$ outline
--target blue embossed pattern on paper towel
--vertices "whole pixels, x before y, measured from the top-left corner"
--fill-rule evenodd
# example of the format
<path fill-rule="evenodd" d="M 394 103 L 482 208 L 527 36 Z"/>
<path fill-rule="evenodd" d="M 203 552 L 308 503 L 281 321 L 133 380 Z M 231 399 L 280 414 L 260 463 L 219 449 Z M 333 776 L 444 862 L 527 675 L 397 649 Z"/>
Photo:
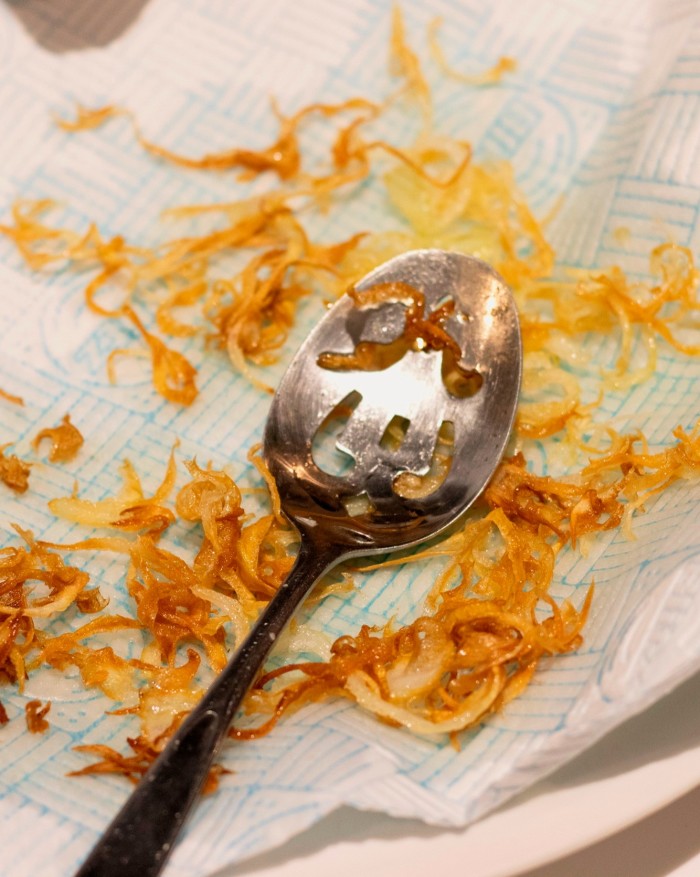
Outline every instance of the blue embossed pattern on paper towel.
<path fill-rule="evenodd" d="M 0 193 L 8 204 L 16 195 L 56 198 L 67 220 L 95 219 L 105 233 L 152 240 L 160 205 L 222 199 L 222 179 L 177 173 L 144 157 L 123 123 L 72 140 L 51 126 L 51 112 L 67 112 L 73 101 L 127 103 L 149 124 L 148 136 L 184 152 L 199 154 L 234 143 L 266 144 L 275 132 L 266 97 L 272 91 L 289 110 L 313 99 L 340 100 L 359 91 L 373 95 L 384 80 L 389 9 L 379 0 L 342 4 L 279 1 L 262 4 L 152 0 L 127 36 L 103 50 L 55 57 L 36 48 L 4 5 L 0 10 L 0 120 Z M 611 9 L 587 3 L 493 2 L 440 3 L 445 53 L 464 69 L 485 69 L 501 54 L 518 58 L 519 71 L 500 87 L 467 93 L 439 85 L 436 104 L 439 123 L 446 131 L 471 138 L 480 157 L 513 161 L 522 187 L 538 210 L 550 209 L 562 192 L 568 196 L 551 222 L 550 234 L 563 262 L 583 266 L 623 261 L 632 273 L 647 277 L 649 249 L 665 238 L 700 250 L 700 60 L 696 12 L 685 3 L 668 3 L 663 28 L 653 25 L 651 4 L 623 2 Z M 584 648 L 545 667 L 524 697 L 465 740 L 462 753 L 375 723 L 344 702 L 314 706 L 283 723 L 270 737 L 231 752 L 235 772 L 218 795 L 204 802 L 168 873 L 194 876 L 268 847 L 318 819 L 340 801 L 450 825 L 477 817 L 535 779 L 622 717 L 614 701 L 599 703 L 594 722 L 579 706 L 613 657 L 640 604 L 640 583 L 649 560 L 664 555 L 665 569 L 698 545 L 685 523 L 698 507 L 698 491 L 684 487 L 637 524 L 638 542 L 611 535 L 602 554 L 562 558 L 557 596 L 571 596 L 594 575 L 599 592 Z M 234 382 L 223 356 L 199 359 L 202 393 L 195 411 L 177 411 L 152 392 L 145 374 L 125 368 L 119 388 L 110 387 L 101 368 L 105 352 L 130 342 L 131 331 L 84 314 L 77 279 L 67 274 L 41 278 L 29 275 L 8 243 L 0 240 L 2 290 L 0 371 L 26 399 L 25 411 L 6 410 L 1 437 L 25 448 L 36 431 L 70 411 L 87 436 L 105 436 L 73 467 L 37 467 L 28 502 L 3 497 L 5 517 L 49 538 L 77 538 L 78 529 L 54 522 L 44 504 L 79 478 L 81 491 L 97 499 L 118 489 L 115 460 L 130 457 L 153 487 L 176 436 L 182 438 L 182 454 L 244 470 L 246 448 L 259 439 L 268 401 L 243 381 Z M 68 874 L 126 793 L 123 782 L 107 778 L 68 781 L 64 774 L 85 764 L 72 747 L 83 741 L 121 744 L 128 721 L 103 716 L 104 701 L 58 675 L 27 687 L 26 697 L 4 697 L 11 717 L 19 714 L 28 696 L 53 697 L 50 735 L 27 736 L 21 718 L 0 730 L 2 758 L 0 840 L 13 876 Z M 627 399 L 607 399 L 607 414 L 621 425 L 630 418 L 654 440 L 664 440 L 671 425 L 697 418 L 698 371 L 661 350 L 659 377 Z M 390 570 L 375 576 L 348 599 L 326 599 L 315 612 L 315 623 L 334 635 L 408 614 L 430 584 L 425 571 L 412 582 Z M 95 560 L 98 575 L 120 610 L 121 565 L 106 555 Z M 404 3 L 408 31 L 421 34 L 433 13 L 417 2 Z M 697 607 L 669 599 L 663 612 L 700 616 Z M 351 221 L 385 222 L 377 205 Z M 634 233 L 623 252 L 613 233 L 620 225 Z M 341 238 L 344 223 L 332 219 L 327 236 Z M 296 340 L 315 316 L 307 306 Z M 42 848 L 31 842 L 42 825 Z"/>

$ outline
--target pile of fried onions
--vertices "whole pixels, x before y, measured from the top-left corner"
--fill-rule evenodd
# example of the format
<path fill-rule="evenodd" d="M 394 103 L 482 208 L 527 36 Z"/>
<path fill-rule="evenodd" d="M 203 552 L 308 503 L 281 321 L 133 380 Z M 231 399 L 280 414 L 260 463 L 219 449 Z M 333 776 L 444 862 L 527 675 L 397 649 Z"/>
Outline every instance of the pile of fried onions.
<path fill-rule="evenodd" d="M 154 142 L 130 112 L 122 107 L 79 108 L 75 118 L 58 123 L 68 132 L 83 132 L 108 124 L 130 124 L 136 140 L 152 158 L 181 168 L 270 180 L 267 192 L 226 203 L 195 205 L 166 211 L 187 230 L 155 247 L 104 234 L 97 226 L 63 227 L 50 219 L 57 206 L 49 201 L 19 201 L 1 227 L 32 269 L 87 271 L 84 299 L 95 317 L 127 322 L 142 346 L 112 351 L 106 366 L 116 382 L 121 356 L 147 354 L 155 390 L 171 403 L 188 406 L 197 397 L 197 371 L 184 352 L 194 338 L 226 352 L 236 370 L 267 391 L 260 367 L 276 362 L 286 344 L 301 299 L 313 293 L 332 299 L 386 258 L 416 247 L 436 246 L 477 255 L 494 265 L 513 289 L 520 311 L 525 354 L 523 394 L 516 425 L 518 443 L 564 439 L 577 463 L 564 478 L 534 474 L 520 451 L 502 463 L 478 507 L 457 534 L 399 564 L 441 558 L 441 570 L 421 614 L 410 623 L 351 632 L 332 643 L 302 626 L 287 637 L 288 651 L 316 659 L 296 660 L 262 674 L 233 733 L 241 739 L 266 734 L 283 714 L 328 697 L 347 697 L 384 721 L 424 735 L 457 735 L 523 692 L 542 658 L 576 650 L 594 592 L 590 585 L 575 606 L 550 595 L 558 552 L 616 527 L 632 536 L 631 522 L 662 489 L 700 475 L 700 426 L 676 430 L 670 446 L 651 452 L 641 434 L 623 435 L 594 419 L 605 392 L 620 392 L 653 376 L 659 347 L 680 356 L 698 356 L 698 273 L 690 250 L 671 243 L 650 253 L 650 282 L 631 281 L 622 270 L 554 273 L 555 253 L 504 162 L 477 163 L 469 143 L 436 133 L 431 89 L 395 11 L 390 56 L 398 88 L 381 102 L 360 97 L 310 105 L 287 117 L 277 109 L 279 136 L 264 149 L 233 148 L 199 157 L 184 156 Z M 55 516 L 94 530 L 70 545 L 43 543 L 21 529 L 22 545 L 0 551 L 0 676 L 22 690 L 27 674 L 44 666 L 78 671 L 85 686 L 98 688 L 115 703 L 115 712 L 137 715 L 140 728 L 126 755 L 104 745 L 82 747 L 94 760 L 82 773 L 118 773 L 137 781 L 197 700 L 208 677 L 220 669 L 284 579 L 293 562 L 296 536 L 284 521 L 270 475 L 252 455 L 269 493 L 270 512 L 255 516 L 243 509 L 241 490 L 228 472 L 186 461 L 187 482 L 178 488 L 174 452 L 158 489 L 147 497 L 134 466 L 124 462 L 122 492 L 95 503 L 76 494 L 49 502 Z M 332 243 L 313 241 L 302 218 L 343 209 L 343 198 L 368 186 L 383 189 L 397 217 L 397 231 L 358 231 Z M 112 612 L 108 595 L 89 583 L 90 554 L 106 551 L 123 558 L 131 614 Z M 389 112 L 418 110 L 422 130 L 410 145 L 392 142 L 376 133 Z M 587 402 L 579 372 L 586 340 L 593 333 L 606 339 L 611 352 L 607 369 L 587 368 Z M 478 85 L 495 82 L 515 66 L 504 58 L 481 77 L 455 73 L 432 32 L 432 52 L 447 75 Z M 301 144 L 310 124 L 330 126 L 329 148 L 324 158 L 309 162 Z M 199 546 L 188 559 L 163 546 L 173 524 L 190 526 Z M 14 491 L 27 490 L 27 473 L 15 457 L 2 458 L 2 477 Z M 110 643 L 115 635 L 132 639 L 138 657 L 129 657 Z M 52 635 L 49 624 L 58 617 L 68 619 L 70 632 Z M 420 311 L 420 333 L 444 331 Z M 315 599 L 348 587 L 348 572 L 343 583 L 328 584 Z M 34 730 L 44 730 L 46 712 L 32 709 Z M 80 448 L 67 417 L 60 430 Z M 55 429 L 36 436 L 56 442 Z M 9 403 L 22 401 L 3 389 Z M 214 789 L 221 768 L 209 777 Z"/>

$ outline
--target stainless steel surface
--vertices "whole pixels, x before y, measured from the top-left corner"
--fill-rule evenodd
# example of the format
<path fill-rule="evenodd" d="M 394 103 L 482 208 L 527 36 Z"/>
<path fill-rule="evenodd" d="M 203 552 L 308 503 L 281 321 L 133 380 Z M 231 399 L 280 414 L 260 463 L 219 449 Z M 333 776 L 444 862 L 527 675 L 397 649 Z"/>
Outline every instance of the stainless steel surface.
<path fill-rule="evenodd" d="M 386 263 L 356 285 L 360 291 L 385 282 L 402 281 L 422 291 L 431 307 L 452 296 L 458 309 L 447 325 L 462 351 L 461 365 L 478 370 L 484 380 L 480 390 L 464 400 L 449 395 L 440 376 L 440 352 L 410 352 L 386 371 L 333 371 L 315 366 L 321 352 L 350 353 L 358 340 L 390 341 L 403 331 L 403 307 L 391 304 L 365 312 L 361 321 L 350 297 L 344 296 L 310 334 L 282 379 L 271 407 L 264 438 L 264 456 L 278 485 L 286 514 L 311 538 L 342 545 L 351 553 L 365 553 L 410 545 L 438 533 L 469 507 L 488 481 L 502 455 L 512 425 L 520 382 L 521 346 L 517 314 L 510 291 L 492 268 L 476 258 L 434 250 L 409 252 Z M 354 390 L 362 396 L 338 443 L 354 460 L 354 466 L 343 476 L 328 474 L 314 463 L 311 447 L 314 436 L 327 415 Z M 424 474 L 429 466 L 440 423 L 451 421 L 455 433 L 453 459 L 448 477 L 436 491 L 422 499 L 404 500 L 392 490 L 393 481 L 402 471 Z M 398 452 L 382 448 L 379 441 L 394 414 L 410 420 L 408 431 Z M 377 511 L 353 517 L 346 513 L 344 501 L 365 492 Z"/>
<path fill-rule="evenodd" d="M 424 293 L 427 313 L 451 298 L 456 310 L 445 326 L 462 350 L 461 366 L 480 373 L 483 383 L 473 395 L 458 399 L 446 390 L 441 371 L 441 350 L 409 350 L 399 361 L 380 371 L 337 371 L 317 365 L 322 353 L 351 354 L 361 342 L 387 343 L 403 335 L 406 310 L 391 300 L 369 308 L 359 307 L 346 295 L 320 320 L 283 377 L 272 404 L 264 436 L 264 455 L 279 488 L 283 510 L 301 533 L 301 548 L 293 569 L 239 650 L 139 784 L 76 877 L 153 877 L 160 873 L 241 702 L 280 632 L 316 581 L 333 565 L 345 557 L 410 546 L 444 530 L 470 506 L 489 480 L 502 455 L 513 421 L 520 381 L 522 352 L 517 314 L 511 294 L 500 277 L 481 260 L 436 250 L 423 250 L 397 257 L 368 275 L 356 288 L 363 292 L 381 283 L 402 282 Z M 343 474 L 325 471 L 314 460 L 314 439 L 329 414 L 353 392 L 361 397 L 337 443 L 352 462 Z M 450 422 L 455 438 L 450 469 L 441 484 L 428 495 L 409 500 L 395 491 L 395 478 L 406 472 L 422 475 L 429 471 L 440 424 Z M 381 438 L 395 415 L 409 422 L 399 448 L 386 447 Z M 367 501 L 360 511 L 351 503 L 359 497 Z"/>

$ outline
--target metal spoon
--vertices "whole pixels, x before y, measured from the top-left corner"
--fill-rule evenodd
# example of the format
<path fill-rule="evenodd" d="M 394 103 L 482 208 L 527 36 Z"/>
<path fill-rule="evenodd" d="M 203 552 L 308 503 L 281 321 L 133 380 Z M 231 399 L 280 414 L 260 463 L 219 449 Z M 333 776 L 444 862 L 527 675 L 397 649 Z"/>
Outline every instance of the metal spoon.
<path fill-rule="evenodd" d="M 300 532 L 301 546 L 292 571 L 231 661 L 166 747 L 104 834 L 75 877 L 153 877 L 160 873 L 241 702 L 276 639 L 311 588 L 329 568 L 344 558 L 410 546 L 443 531 L 471 505 L 488 481 L 501 458 L 513 422 L 520 381 L 522 352 L 518 319 L 512 296 L 503 281 L 484 261 L 435 249 L 406 253 L 379 267 L 354 288 L 362 292 L 385 283 L 405 283 L 424 294 L 427 312 L 451 301 L 455 312 L 440 324 L 459 345 L 462 357 L 455 365 L 462 375 L 479 376 L 463 392 L 449 391 L 442 374 L 443 351 L 411 349 L 389 367 L 376 371 L 321 367 L 329 359 L 353 355 L 360 344 L 385 345 L 403 337 L 407 308 L 396 299 L 360 308 L 348 295 L 340 299 L 313 330 L 284 375 L 271 406 L 264 437 L 264 456 L 279 488 L 283 511 Z M 314 439 L 329 415 L 352 403 L 356 405 L 337 444 L 353 462 L 348 472 L 332 474 L 314 462 Z M 454 445 L 451 464 L 444 480 L 427 495 L 399 494 L 397 477 L 406 472 L 421 476 L 428 472 L 441 424 L 451 424 Z M 386 429 L 392 420 L 400 427 L 397 441 L 386 441 Z"/>

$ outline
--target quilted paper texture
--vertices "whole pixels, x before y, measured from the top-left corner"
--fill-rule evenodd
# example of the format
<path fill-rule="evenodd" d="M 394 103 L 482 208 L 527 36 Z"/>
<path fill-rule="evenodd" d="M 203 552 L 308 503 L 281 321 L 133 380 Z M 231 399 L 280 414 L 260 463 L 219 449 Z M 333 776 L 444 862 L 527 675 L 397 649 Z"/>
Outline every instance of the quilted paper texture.
<path fill-rule="evenodd" d="M 377 0 L 330 4 L 317 0 L 250 2 L 154 0 L 122 6 L 115 23 L 83 1 L 59 17 L 44 3 L 0 6 L 0 201 L 4 209 L 18 196 L 59 200 L 58 221 L 80 224 L 93 219 L 104 232 L 153 243 L 163 233 L 159 211 L 166 205 L 227 200 L 240 192 L 226 176 L 179 173 L 144 156 L 123 121 L 77 138 L 55 128 L 52 116 L 71 113 L 74 104 L 120 103 L 133 108 L 152 139 L 184 153 L 201 154 L 236 143 L 267 146 L 276 132 L 268 98 L 273 93 L 287 112 L 313 100 L 334 101 L 359 93 L 375 96 L 388 92 L 386 62 L 390 6 Z M 234 770 L 218 794 L 202 802 L 166 873 L 195 877 L 278 844 L 342 803 L 453 826 L 476 819 L 566 760 L 700 667 L 698 486 L 673 490 L 636 524 L 637 542 L 610 534 L 588 557 L 564 556 L 554 593 L 581 603 L 581 587 L 595 577 L 598 593 L 583 649 L 546 665 L 524 697 L 466 737 L 461 752 L 376 723 L 345 702 L 316 705 L 283 722 L 269 738 L 229 749 L 225 763 Z M 647 278 L 649 250 L 669 238 L 700 251 L 700 27 L 696 2 L 583 2 L 441 2 L 403 4 L 409 34 L 419 42 L 434 14 L 443 16 L 442 40 L 446 54 L 461 70 L 482 71 L 501 55 L 517 57 L 519 69 L 497 88 L 464 91 L 441 81 L 435 88 L 438 126 L 472 141 L 479 158 L 508 158 L 539 214 L 558 206 L 549 230 L 561 263 L 582 267 L 623 264 L 632 274 Z M 20 455 L 39 429 L 69 411 L 89 440 L 76 464 L 35 467 L 31 493 L 20 499 L 2 495 L 3 517 L 50 539 L 78 538 L 78 528 L 55 521 L 46 508 L 48 498 L 70 492 L 76 477 L 82 493 L 98 500 L 118 488 L 117 461 L 129 457 L 151 488 L 157 484 L 176 436 L 182 440 L 180 459 L 197 455 L 252 481 L 246 452 L 261 436 L 269 399 L 233 374 L 226 359 L 191 346 L 185 350 L 200 371 L 200 396 L 190 410 L 177 409 L 155 394 L 141 366 L 123 362 L 117 387 L 109 385 L 103 363 L 110 350 L 134 344 L 134 334 L 122 325 L 93 318 L 82 303 L 83 278 L 65 272 L 31 276 L 8 241 L 0 240 L 0 384 L 25 397 L 25 409 L 4 408 L 0 441 L 14 441 Z M 0 838 L 8 877 L 60 877 L 74 869 L 128 793 L 125 782 L 105 777 L 69 780 L 64 774 L 86 763 L 72 748 L 81 742 L 122 743 L 130 720 L 104 716 L 105 701 L 70 678 L 50 673 L 31 679 L 23 695 L 2 696 L 13 721 L 0 730 Z M 657 381 L 604 403 L 615 425 L 641 427 L 653 442 L 664 442 L 675 424 L 691 425 L 700 413 L 700 368 L 663 348 Z M 313 625 L 335 636 L 416 611 L 435 571 L 389 571 L 368 577 L 352 597 L 325 600 L 313 613 Z M 391 226 L 385 203 L 369 198 L 318 230 L 330 240 L 360 228 Z M 20 714 L 32 696 L 52 700 L 50 735 L 27 735 Z M 93 574 L 120 607 L 123 568 L 107 555 L 90 561 Z M 305 303 L 290 351 L 319 315 L 319 303 Z M 110 43 L 109 38 L 131 13 L 137 18 Z M 187 533 L 174 533 L 173 545 L 188 549 Z M 620 226 L 632 232 L 624 248 L 617 241 Z M 5 523 L 4 544 L 17 539 Z"/>

